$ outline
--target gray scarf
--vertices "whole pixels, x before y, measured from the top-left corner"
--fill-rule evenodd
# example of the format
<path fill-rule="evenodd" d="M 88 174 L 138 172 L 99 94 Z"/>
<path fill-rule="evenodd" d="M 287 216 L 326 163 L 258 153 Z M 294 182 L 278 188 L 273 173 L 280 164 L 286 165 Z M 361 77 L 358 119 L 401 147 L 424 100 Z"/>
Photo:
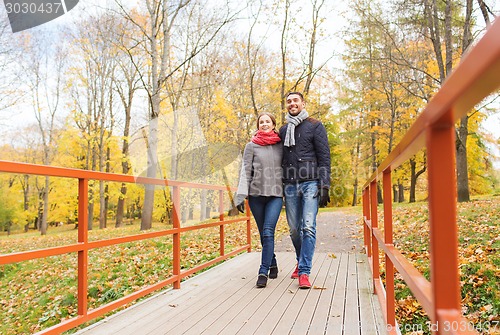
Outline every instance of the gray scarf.
<path fill-rule="evenodd" d="M 285 139 L 284 141 L 284 145 L 288 147 L 293 146 L 295 146 L 295 127 L 301 123 L 303 121 L 309 116 L 306 110 L 304 108 L 297 116 L 293 116 L 288 113 L 287 112 L 286 119 L 288 123 Z"/>

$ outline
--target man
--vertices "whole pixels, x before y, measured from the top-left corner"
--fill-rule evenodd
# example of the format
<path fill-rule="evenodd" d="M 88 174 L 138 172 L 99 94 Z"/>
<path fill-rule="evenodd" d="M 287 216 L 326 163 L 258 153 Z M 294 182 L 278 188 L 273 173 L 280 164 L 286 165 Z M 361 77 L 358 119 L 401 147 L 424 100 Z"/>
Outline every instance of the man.
<path fill-rule="evenodd" d="M 298 278 L 300 288 L 308 290 L 311 286 L 309 279 L 316 242 L 316 218 L 318 211 L 318 207 L 325 207 L 330 200 L 329 196 L 330 178 L 330 153 L 326 129 L 320 121 L 310 117 L 305 109 L 305 101 L 303 95 L 299 92 L 289 92 L 286 98 L 286 105 L 288 112 L 286 118 L 287 122 L 279 131 L 280 137 L 283 141 L 283 155 L 282 164 L 286 215 L 290 231 L 290 236 L 296 252 L 297 264 L 291 278 Z"/>

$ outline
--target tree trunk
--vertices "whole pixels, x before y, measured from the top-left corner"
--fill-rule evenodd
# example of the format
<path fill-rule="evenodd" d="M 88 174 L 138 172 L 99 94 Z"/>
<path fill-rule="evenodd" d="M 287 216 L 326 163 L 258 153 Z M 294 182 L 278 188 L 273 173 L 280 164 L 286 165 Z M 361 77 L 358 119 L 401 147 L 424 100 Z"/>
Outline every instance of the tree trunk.
<path fill-rule="evenodd" d="M 378 183 L 377 181 L 377 196 L 378 204 L 382 204 L 383 202 L 382 188 L 379 181 Z"/>
<path fill-rule="evenodd" d="M 281 34 L 280 46 L 281 54 L 281 83 L 280 87 L 281 93 L 281 124 L 285 124 L 286 108 L 286 85 L 287 77 L 286 68 L 287 60 L 286 62 L 287 48 L 286 42 L 287 38 L 287 33 L 289 29 L 288 25 L 290 5 L 290 0 L 285 0 L 285 9 L 283 27 Z"/>
<path fill-rule="evenodd" d="M 470 201 L 468 178 L 467 146 L 468 128 L 468 117 L 467 115 L 461 118 L 456 140 L 456 162 L 457 184 L 457 198 L 458 202 L 466 202 Z M 471 22 L 473 2 L 472 0 L 466 0 L 466 14 L 464 24 L 463 44 L 462 57 L 472 42 L 473 39 L 471 31 Z M 488 19 L 484 20 L 488 23 Z"/>
<path fill-rule="evenodd" d="M 43 208 L 42 217 L 40 225 L 40 229 L 41 235 L 46 235 L 48 227 L 48 221 L 47 223 L 48 218 L 49 202 L 49 191 L 50 181 L 48 176 L 46 176 L 45 179 L 45 184 L 43 194 Z"/>
<path fill-rule="evenodd" d="M 353 185 L 353 196 L 351 205 L 354 206 L 356 206 L 358 201 L 358 184 L 359 182 L 357 177 L 356 175 Z"/>
<path fill-rule="evenodd" d="M 410 191 L 409 202 L 412 203 L 416 201 L 416 180 L 417 182 L 416 173 L 416 162 L 413 158 L 411 159 L 410 160 L 411 173 L 410 182 Z"/>
<path fill-rule="evenodd" d="M 93 227 L 93 222 L 94 204 L 94 192 L 89 187 L 89 195 L 88 214 L 88 221 L 87 223 L 89 232 Z"/>
<path fill-rule="evenodd" d="M 457 193 L 459 202 L 466 202 L 470 201 L 469 187 L 468 182 L 468 173 L 467 150 L 468 122 L 468 116 L 464 116 L 460 121 L 460 125 L 458 129 L 458 137 L 456 140 L 456 161 L 457 169 L 456 167 L 457 179 Z"/>
<path fill-rule="evenodd" d="M 410 161 L 411 170 L 410 187 L 410 197 L 409 202 L 411 203 L 416 201 L 416 184 L 419 177 L 419 176 L 425 172 L 427 167 L 426 162 L 426 157 L 424 154 L 424 160 L 423 165 L 421 169 L 417 171 L 417 166 L 416 159 L 412 158 L 408 161 Z"/>
<path fill-rule="evenodd" d="M 405 201 L 404 192 L 404 187 L 402 183 L 401 183 L 397 186 L 399 187 L 398 194 L 399 195 L 398 200 L 399 203 L 403 203 Z"/>
<path fill-rule="evenodd" d="M 189 209 L 187 207 L 185 208 L 180 212 L 182 213 L 181 216 L 181 221 L 182 223 L 186 223 L 187 222 L 188 214 Z"/>
<path fill-rule="evenodd" d="M 156 117 L 150 120 L 150 125 L 147 150 L 148 157 L 147 176 L 150 178 L 156 178 L 156 174 L 158 163 L 157 152 L 158 138 L 157 134 L 158 132 L 158 118 Z M 155 187 L 154 185 L 146 184 L 145 186 L 144 205 L 143 203 L 141 222 L 141 230 L 149 230 L 152 226 L 152 218 L 154 203 L 154 195 Z M 159 108 L 159 102 L 157 107 Z"/>
<path fill-rule="evenodd" d="M 115 226 L 116 228 L 124 226 L 123 225 L 123 221 L 125 205 L 125 197 L 127 192 L 127 188 L 125 183 L 122 183 L 118 200 L 116 214 L 116 221 Z"/>
<path fill-rule="evenodd" d="M 99 228 L 101 229 L 106 228 L 105 218 L 106 216 L 105 195 L 105 184 L 103 180 L 100 180 L 99 183 Z"/>
<path fill-rule="evenodd" d="M 102 223 L 103 221 L 103 227 L 101 228 L 106 228 L 107 226 L 107 214 L 109 203 L 109 185 L 110 184 L 106 183 L 104 189 L 104 199 L 103 208 L 105 209 L 100 211 L 103 213 Z M 106 173 L 110 173 L 110 161 L 111 157 L 110 148 L 111 147 L 107 146 L 106 153 Z"/>
<path fill-rule="evenodd" d="M 206 211 L 207 209 L 207 191 L 206 189 L 202 189 L 201 191 L 200 198 L 200 221 L 203 221 L 207 219 Z"/>

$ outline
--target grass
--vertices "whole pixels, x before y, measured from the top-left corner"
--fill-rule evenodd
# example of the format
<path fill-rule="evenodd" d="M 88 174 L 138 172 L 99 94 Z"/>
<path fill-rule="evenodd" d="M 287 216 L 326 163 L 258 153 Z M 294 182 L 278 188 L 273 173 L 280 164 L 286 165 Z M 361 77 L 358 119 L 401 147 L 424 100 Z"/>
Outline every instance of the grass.
<path fill-rule="evenodd" d="M 484 334 L 500 334 L 500 211 L 500 197 L 477 198 L 467 203 L 459 203 L 458 208 L 458 236 L 459 268 L 461 284 L 462 310 L 469 321 L 473 323 L 477 330 Z M 394 235 L 395 245 L 428 280 L 430 276 L 428 211 L 426 202 L 412 204 L 396 204 L 393 209 Z M 403 334 L 430 334 L 429 325 L 429 319 L 404 282 L 399 274 L 396 274 L 396 314 L 402 330 Z M 379 221 L 383 230 L 383 214 Z M 383 211 L 379 208 L 379 216 Z"/>

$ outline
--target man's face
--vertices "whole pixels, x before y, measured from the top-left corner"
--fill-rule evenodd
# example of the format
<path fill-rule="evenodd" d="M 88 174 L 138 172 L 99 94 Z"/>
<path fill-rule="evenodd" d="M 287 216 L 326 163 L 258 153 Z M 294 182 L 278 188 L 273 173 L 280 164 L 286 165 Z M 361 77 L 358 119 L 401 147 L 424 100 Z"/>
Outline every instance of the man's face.
<path fill-rule="evenodd" d="M 286 104 L 287 109 L 290 115 L 295 116 L 299 114 L 305 106 L 305 101 L 303 101 L 299 95 L 295 94 L 292 94 L 287 97 Z"/>

